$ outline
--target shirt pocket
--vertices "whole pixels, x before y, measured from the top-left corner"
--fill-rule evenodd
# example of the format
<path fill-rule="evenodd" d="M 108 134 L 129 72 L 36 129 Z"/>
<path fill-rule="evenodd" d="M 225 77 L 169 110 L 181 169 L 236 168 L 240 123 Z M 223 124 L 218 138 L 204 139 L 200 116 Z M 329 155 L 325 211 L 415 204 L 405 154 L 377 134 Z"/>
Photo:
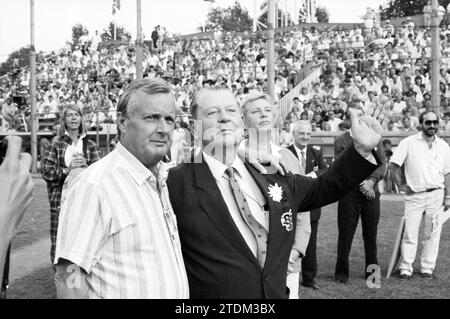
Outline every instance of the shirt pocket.
<path fill-rule="evenodd" d="M 119 256 L 127 256 L 124 258 L 132 258 L 135 251 L 140 251 L 142 243 L 141 241 L 141 237 L 137 228 L 137 221 L 135 217 L 128 215 L 122 214 L 124 215 L 113 217 L 111 223 L 109 235 L 107 241 L 108 251 L 113 254 Z"/>
<path fill-rule="evenodd" d="M 123 231 L 128 228 L 133 228 L 136 226 L 137 222 L 136 217 L 131 215 L 132 214 L 122 214 L 119 216 L 114 216 L 111 221 L 109 236 L 113 236 Z"/>
<path fill-rule="evenodd" d="M 428 168 L 431 172 L 436 173 L 439 175 L 441 175 L 443 174 L 444 166 L 442 159 L 437 156 L 434 157 L 429 159 L 428 163 L 427 164 Z"/>

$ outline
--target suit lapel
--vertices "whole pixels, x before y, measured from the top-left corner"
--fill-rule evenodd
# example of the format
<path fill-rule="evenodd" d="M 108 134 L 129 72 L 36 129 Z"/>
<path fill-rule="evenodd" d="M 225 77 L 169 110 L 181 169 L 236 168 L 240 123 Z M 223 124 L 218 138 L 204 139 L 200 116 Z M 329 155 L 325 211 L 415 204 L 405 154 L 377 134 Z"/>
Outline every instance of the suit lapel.
<path fill-rule="evenodd" d="M 286 212 L 282 212 L 282 203 L 273 200 L 268 193 L 269 185 L 273 185 L 277 182 L 268 176 L 270 175 L 263 176 L 250 165 L 246 163 L 246 167 L 254 179 L 266 200 L 269 210 L 269 231 L 267 252 L 267 256 L 264 271 L 269 270 L 272 264 L 278 264 L 278 259 L 280 246 L 285 245 L 288 241 L 286 236 L 286 241 L 284 240 L 287 233 L 281 224 L 281 215 Z M 286 198 L 286 189 L 283 189 L 283 197 Z M 285 186 L 285 184 L 278 183 L 279 186 Z M 296 212 L 292 212 L 293 217 Z"/>
<path fill-rule="evenodd" d="M 305 173 L 309 173 L 313 171 L 314 161 L 314 155 L 312 149 L 309 147 L 307 147 L 306 156 L 306 164 Z"/>
<path fill-rule="evenodd" d="M 296 151 L 294 145 L 290 145 L 288 148 L 296 157 L 296 158 L 300 160 Z"/>
<path fill-rule="evenodd" d="M 217 228 L 228 241 L 257 267 L 261 270 L 261 268 L 255 256 L 248 246 L 231 216 L 227 208 L 226 204 L 214 178 L 206 162 L 204 160 L 200 163 L 196 163 L 194 166 L 196 186 L 200 189 L 199 200 L 200 204 L 204 211 L 210 218 Z"/>

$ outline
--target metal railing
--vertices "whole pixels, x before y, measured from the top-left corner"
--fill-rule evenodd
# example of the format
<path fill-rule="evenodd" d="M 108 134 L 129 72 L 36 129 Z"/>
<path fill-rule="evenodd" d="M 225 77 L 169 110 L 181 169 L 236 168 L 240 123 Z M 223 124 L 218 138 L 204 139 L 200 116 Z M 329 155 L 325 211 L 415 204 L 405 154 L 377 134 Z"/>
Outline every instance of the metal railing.
<path fill-rule="evenodd" d="M 322 72 L 322 66 L 317 66 L 300 82 L 291 90 L 278 101 L 278 107 L 280 118 L 279 116 L 279 121 L 284 121 L 289 111 L 292 102 L 294 97 L 297 97 L 300 93 L 301 89 L 304 87 L 312 86 L 313 83 L 319 81 L 319 78 Z"/>

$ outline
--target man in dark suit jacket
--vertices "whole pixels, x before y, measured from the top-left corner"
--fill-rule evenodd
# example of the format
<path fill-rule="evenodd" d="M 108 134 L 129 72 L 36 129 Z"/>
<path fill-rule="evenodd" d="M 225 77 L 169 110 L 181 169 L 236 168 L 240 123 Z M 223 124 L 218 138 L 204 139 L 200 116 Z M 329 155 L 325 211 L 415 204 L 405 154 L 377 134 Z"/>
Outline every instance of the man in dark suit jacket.
<path fill-rule="evenodd" d="M 294 140 L 294 144 L 288 147 L 288 148 L 299 160 L 303 166 L 306 175 L 315 178 L 325 172 L 328 167 L 323 158 L 321 150 L 309 145 L 312 129 L 310 123 L 306 121 L 299 121 L 294 126 L 293 132 Z M 316 282 L 315 279 L 317 272 L 317 265 L 316 248 L 318 224 L 321 213 L 321 208 L 311 210 L 310 214 L 311 232 L 305 256 L 302 259 L 302 285 L 316 290 L 320 288 Z"/>
<path fill-rule="evenodd" d="M 356 137 L 355 142 L 328 171 L 316 179 L 290 174 L 283 176 L 276 174 L 262 175 L 250 165 L 244 164 L 236 155 L 237 148 L 242 138 L 243 130 L 243 121 L 235 98 L 229 90 L 209 88 L 200 91 L 194 100 L 191 111 L 201 128 L 203 151 L 189 163 L 185 163 L 171 170 L 167 182 L 172 205 L 177 218 L 184 261 L 188 276 L 191 298 L 287 298 L 286 283 L 286 275 L 289 257 L 293 242 L 296 218 L 292 215 L 299 211 L 306 211 L 326 205 L 336 200 L 355 187 L 379 165 L 376 156 L 371 150 L 381 138 L 380 134 L 355 118 L 357 124 L 353 127 Z M 232 202 L 230 198 L 232 184 L 225 174 L 230 169 L 234 169 L 236 178 L 249 205 L 255 194 L 261 196 L 260 211 L 250 209 L 252 215 L 264 215 L 263 226 L 268 228 L 267 247 L 261 252 L 257 238 L 248 237 L 250 227 L 245 226 L 236 214 L 240 209 L 238 200 Z M 260 253 L 267 255 L 264 264 L 260 264 Z M 243 187 L 253 183 L 255 187 Z M 254 193 L 248 197 L 247 190 Z"/>
<path fill-rule="evenodd" d="M 361 221 L 365 252 L 365 277 L 367 278 L 373 272 L 367 268 L 371 265 L 378 267 L 377 252 L 377 229 L 380 213 L 380 195 L 378 187 L 378 181 L 382 179 L 386 171 L 385 154 L 383 146 L 380 140 L 375 150 L 378 156 L 384 163 L 377 169 L 357 187 L 356 187 L 340 200 L 338 204 L 338 239 L 337 258 L 335 270 L 335 280 L 344 284 L 348 283 L 349 271 L 349 255 L 353 239 L 358 223 L 360 215 Z M 335 151 L 334 157 L 337 160 L 348 146 L 353 143 L 353 138 L 350 130 L 337 137 L 335 141 Z M 350 108 L 361 109 L 357 104 L 349 105 Z"/>

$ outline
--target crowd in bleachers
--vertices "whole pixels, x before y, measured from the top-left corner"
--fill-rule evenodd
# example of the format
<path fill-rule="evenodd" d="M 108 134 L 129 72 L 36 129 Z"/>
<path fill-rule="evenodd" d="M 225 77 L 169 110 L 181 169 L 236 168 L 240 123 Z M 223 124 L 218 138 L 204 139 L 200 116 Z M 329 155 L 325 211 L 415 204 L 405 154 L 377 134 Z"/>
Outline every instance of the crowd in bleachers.
<path fill-rule="evenodd" d="M 357 25 L 350 28 L 306 28 L 276 33 L 275 40 L 276 77 L 275 84 L 275 101 L 279 100 L 301 80 L 304 70 L 309 67 L 322 66 L 323 71 L 319 82 L 303 88 L 300 95 L 293 100 L 288 114 L 283 116 L 290 123 L 302 118 L 308 118 L 316 131 L 335 131 L 346 128 L 340 124 L 348 103 L 361 103 L 367 113 L 377 118 L 382 124 L 386 131 L 394 132 L 403 131 L 414 132 L 418 123 L 417 117 L 421 110 L 432 107 L 430 90 L 431 33 L 429 29 L 415 26 L 411 20 L 406 20 L 401 27 L 395 27 L 387 21 L 376 23 L 370 28 Z M 197 37 L 171 38 L 162 35 L 145 45 L 144 52 L 144 77 L 163 77 L 171 83 L 180 112 L 180 121 L 189 122 L 189 106 L 195 93 L 202 87 L 213 85 L 230 87 L 240 101 L 252 90 L 265 91 L 267 58 L 265 34 L 248 33 L 234 34 L 217 30 L 211 35 L 201 34 Z M 97 33 L 92 37 L 84 36 L 75 44 L 69 45 L 58 52 L 37 55 L 37 108 L 40 130 L 51 130 L 65 104 L 76 104 L 83 110 L 88 129 L 102 129 L 104 123 L 114 123 L 116 104 L 124 86 L 136 77 L 134 45 L 104 44 Z M 29 69 L 23 68 L 14 70 L 0 79 L 0 99 L 2 130 L 29 130 Z M 450 27 L 441 29 L 441 86 L 442 130 L 450 130 L 450 114 L 448 109 L 450 93 Z"/>
<path fill-rule="evenodd" d="M 171 82 L 182 120 L 187 122 L 190 103 L 196 91 L 205 86 L 212 85 L 223 85 L 232 89 L 240 99 L 251 90 L 266 90 L 266 71 L 267 59 L 264 35 L 242 33 L 238 35 L 217 31 L 211 36 L 193 37 L 183 39 L 160 37 L 154 42 L 146 43 L 144 50 L 144 77 L 162 77 Z M 120 45 L 114 44 L 104 45 L 97 33 L 91 39 L 84 35 L 75 45 L 69 45 L 58 52 L 37 55 L 37 103 L 36 108 L 42 123 L 49 123 L 57 119 L 64 105 L 76 104 L 82 108 L 89 128 L 97 127 L 97 115 L 99 123 L 114 121 L 116 104 L 124 86 L 136 77 L 135 58 L 135 46 L 126 44 Z M 300 72 L 309 63 L 318 63 L 314 53 L 313 43 L 317 43 L 318 32 L 302 31 L 276 34 L 276 89 L 277 99 L 299 82 Z M 29 82 L 30 74 L 27 68 L 17 68 L 0 79 L 0 102 L 3 130 L 27 130 L 29 115 Z M 12 100 L 20 94 L 24 97 L 23 104 Z M 51 125 L 43 125 L 43 129 L 50 129 Z"/>
<path fill-rule="evenodd" d="M 411 19 L 406 19 L 401 26 L 396 28 L 388 21 L 371 29 L 362 30 L 357 28 L 343 32 L 333 31 L 323 33 L 318 56 L 321 49 L 327 60 L 319 82 L 303 87 L 300 94 L 291 101 L 291 106 L 285 120 L 290 123 L 300 119 L 309 119 L 316 131 L 332 131 L 345 130 L 345 126 L 338 123 L 343 119 L 346 107 L 350 103 L 359 103 L 364 109 L 366 113 L 378 119 L 386 132 L 417 132 L 419 113 L 433 107 L 431 100 L 431 33 L 429 28 L 416 28 Z M 440 85 L 441 131 L 450 131 L 450 26 L 441 28 L 440 39 L 441 54 L 440 67 Z"/>

